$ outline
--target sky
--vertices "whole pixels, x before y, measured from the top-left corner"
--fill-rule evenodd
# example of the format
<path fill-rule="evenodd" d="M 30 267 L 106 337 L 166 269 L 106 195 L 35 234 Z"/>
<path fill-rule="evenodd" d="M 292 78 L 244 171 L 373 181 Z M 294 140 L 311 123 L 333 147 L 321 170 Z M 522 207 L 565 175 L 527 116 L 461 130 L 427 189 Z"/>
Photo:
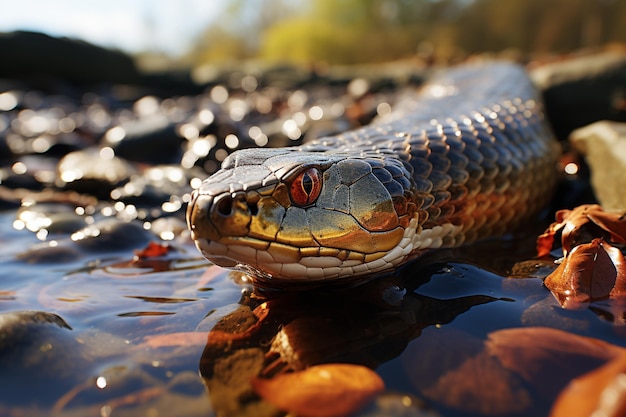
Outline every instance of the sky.
<path fill-rule="evenodd" d="M 0 0 L 0 32 L 8 32 L 16 30 L 34 30 L 54 36 L 63 36 L 81 39 L 101 46 L 110 47 L 132 53 L 146 50 L 166 53 L 172 56 L 182 55 L 196 36 L 212 22 L 219 18 L 225 7 L 225 0 L 34 0 Z"/>

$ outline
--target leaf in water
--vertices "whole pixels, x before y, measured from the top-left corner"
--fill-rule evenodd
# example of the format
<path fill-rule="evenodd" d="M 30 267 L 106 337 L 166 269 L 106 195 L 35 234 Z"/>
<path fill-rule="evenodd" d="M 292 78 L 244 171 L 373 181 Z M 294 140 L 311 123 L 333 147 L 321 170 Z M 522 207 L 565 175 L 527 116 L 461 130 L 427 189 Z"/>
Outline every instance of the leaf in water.
<path fill-rule="evenodd" d="M 429 331 L 408 347 L 404 357 L 409 379 L 415 387 L 420 392 L 429 400 L 442 405 L 447 408 L 467 414 L 489 416 L 514 414 L 519 415 L 531 409 L 532 405 L 531 395 L 521 379 L 503 367 L 495 357 L 486 352 L 483 340 L 457 329 L 444 326 L 439 329 Z"/>
<path fill-rule="evenodd" d="M 594 239 L 591 243 L 578 245 L 571 252 L 562 262 L 557 269 L 546 278 L 544 283 L 552 292 L 562 307 L 572 309 L 579 308 L 590 302 L 626 294 L 626 261 L 620 251 L 601 239 Z"/>
<path fill-rule="evenodd" d="M 537 256 L 540 258 L 549 255 L 551 251 L 553 246 L 556 233 L 562 228 L 561 223 L 553 222 L 548 228 L 545 232 L 538 237 L 536 244 Z"/>
<path fill-rule="evenodd" d="M 158 243 L 152 241 L 143 249 L 135 251 L 135 260 L 150 258 L 163 256 L 169 253 L 171 246 Z"/>
<path fill-rule="evenodd" d="M 561 237 L 564 256 L 568 254 L 573 247 L 582 243 L 589 242 L 595 238 L 601 237 L 615 243 L 626 243 L 626 218 L 623 214 L 604 211 L 601 206 L 595 204 L 591 205 L 581 205 L 572 210 L 561 210 L 556 213 L 556 222 L 552 223 L 548 228 L 537 240 L 537 250 L 539 258 L 550 254 L 556 233 L 562 229 Z"/>
<path fill-rule="evenodd" d="M 586 372 L 590 371 L 622 354 L 626 351 L 622 348 L 597 339 L 580 336 L 560 330 L 541 327 L 531 327 L 500 330 L 489 334 L 485 346 L 490 355 L 496 356 L 501 364 L 507 369 L 519 376 L 534 388 L 540 395 L 551 401 L 570 380 Z"/>
<path fill-rule="evenodd" d="M 327 364 L 314 366 L 298 372 L 281 374 L 271 379 L 256 378 L 252 380 L 253 389 L 263 398 L 283 410 L 294 413 L 300 416 L 317 417 L 335 417 L 344 416 L 356 411 L 372 400 L 375 395 L 384 390 L 384 384 L 381 378 L 373 371 L 363 366 L 346 364 Z"/>
<path fill-rule="evenodd" d="M 510 415 L 546 415 L 560 392 L 575 378 L 599 368 L 611 361 L 626 354 L 626 349 L 595 339 L 576 335 L 560 330 L 541 327 L 531 327 L 500 330 L 490 333 L 484 342 L 468 336 L 465 343 L 456 330 L 440 329 L 427 335 L 434 336 L 430 342 L 419 340 L 410 346 L 405 354 L 411 358 L 407 365 L 408 378 L 427 399 L 450 409 L 483 416 Z M 464 348 L 469 348 L 466 354 Z"/>
<path fill-rule="evenodd" d="M 622 353 L 618 357 L 599 368 L 573 380 L 560 394 L 552 409 L 550 417 L 585 417 L 589 416 L 620 417 L 626 415 L 626 354 Z"/>
<path fill-rule="evenodd" d="M 438 379 L 435 385 L 423 392 L 426 397 L 442 402 L 446 406 L 487 416 L 492 416 L 526 412 L 531 407 L 532 401 L 531 397 L 520 378 L 503 367 L 496 358 L 486 352 L 482 352 L 477 355 L 467 359 L 457 368 L 445 374 Z"/>
<path fill-rule="evenodd" d="M 610 234 L 610 240 L 615 243 L 626 244 L 626 214 L 622 214 L 611 212 L 606 212 L 599 210 L 595 210 L 588 214 L 588 218 L 602 229 Z"/>

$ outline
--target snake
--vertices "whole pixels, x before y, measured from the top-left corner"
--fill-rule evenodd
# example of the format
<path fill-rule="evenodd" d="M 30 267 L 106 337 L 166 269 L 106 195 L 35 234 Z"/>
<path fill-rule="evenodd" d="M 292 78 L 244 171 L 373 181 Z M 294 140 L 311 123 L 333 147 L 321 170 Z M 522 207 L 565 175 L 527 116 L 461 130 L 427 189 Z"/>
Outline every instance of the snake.
<path fill-rule="evenodd" d="M 259 282 L 270 286 L 291 283 L 320 284 L 342 282 L 358 283 L 393 271 L 426 252 L 439 248 L 461 246 L 481 239 L 502 235 L 523 223 L 547 205 L 555 185 L 558 145 L 543 113 L 540 95 L 522 66 L 509 62 L 468 63 L 451 68 L 427 82 L 386 115 L 361 128 L 284 148 L 249 148 L 235 151 L 224 160 L 219 170 L 207 178 L 192 193 L 186 216 L 191 238 L 204 257 L 219 266 L 243 271 Z"/>

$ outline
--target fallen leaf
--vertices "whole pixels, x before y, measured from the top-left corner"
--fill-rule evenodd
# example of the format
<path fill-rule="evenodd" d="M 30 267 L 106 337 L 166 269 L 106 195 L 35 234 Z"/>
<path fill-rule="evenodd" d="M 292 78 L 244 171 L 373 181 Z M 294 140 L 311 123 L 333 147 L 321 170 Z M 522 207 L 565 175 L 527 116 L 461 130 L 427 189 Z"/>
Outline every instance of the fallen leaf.
<path fill-rule="evenodd" d="M 529 392 L 521 379 L 503 367 L 495 357 L 486 352 L 482 352 L 477 355 L 467 359 L 458 367 L 440 377 L 435 385 L 422 392 L 427 398 L 434 399 L 449 407 L 481 415 L 492 416 L 523 413 L 531 408 L 532 400 Z"/>
<path fill-rule="evenodd" d="M 460 340 L 458 332 L 440 329 L 430 335 L 432 340 L 421 339 L 410 346 L 405 354 L 413 357 L 407 364 L 408 377 L 417 389 L 429 400 L 446 408 L 467 414 L 488 416 L 507 415 L 547 415 L 559 393 L 574 379 L 597 369 L 626 354 L 626 349 L 597 339 L 580 336 L 560 330 L 542 327 L 530 327 L 500 330 L 490 333 L 485 341 L 468 336 Z M 463 352 L 466 346 L 470 352 Z"/>
<path fill-rule="evenodd" d="M 617 243 L 626 244 L 626 215 L 622 214 L 595 210 L 588 214 L 588 218 L 594 223 L 609 234 L 611 242 Z"/>
<path fill-rule="evenodd" d="M 595 238 L 603 238 L 611 242 L 622 244 L 626 243 L 626 218 L 624 214 L 604 211 L 600 205 L 593 204 L 579 206 L 572 210 L 561 210 L 556 213 L 556 221 L 550 225 L 546 231 L 537 239 L 537 251 L 539 257 L 547 256 L 552 248 L 556 234 L 561 230 L 561 240 L 564 256 L 568 255 L 572 248 L 580 244 L 589 242 Z"/>
<path fill-rule="evenodd" d="M 150 241 L 146 247 L 140 250 L 135 250 L 135 260 L 157 257 L 163 256 L 169 253 L 170 249 L 169 245 L 162 244 Z"/>
<path fill-rule="evenodd" d="M 547 400 L 552 401 L 569 381 L 608 362 L 617 357 L 626 353 L 625 349 L 597 339 L 577 335 L 557 329 L 542 327 L 518 328 L 500 330 L 489 334 L 485 346 L 490 355 L 496 356 L 501 364 L 507 369 L 523 379 Z"/>
<path fill-rule="evenodd" d="M 381 378 L 373 371 L 363 366 L 347 364 L 327 364 L 310 367 L 302 371 L 282 374 L 270 379 L 253 378 L 252 385 L 257 394 L 280 409 L 293 413 L 299 416 L 314 417 L 338 417 L 347 415 L 358 410 L 371 401 L 376 394 L 384 391 L 384 384 Z"/>
<path fill-rule="evenodd" d="M 553 406 L 550 417 L 586 417 L 590 416 L 619 417 L 626 415 L 626 385 L 625 381 L 626 367 L 626 354 L 622 354 L 598 369 L 587 373 L 571 381 L 565 389 L 561 392 Z"/>
<path fill-rule="evenodd" d="M 572 309 L 584 307 L 587 303 L 612 297 L 626 295 L 626 261 L 620 251 L 601 239 L 595 239 L 590 243 L 576 246 L 562 262 L 556 270 L 546 277 L 544 283 L 551 291 L 562 307 Z"/>

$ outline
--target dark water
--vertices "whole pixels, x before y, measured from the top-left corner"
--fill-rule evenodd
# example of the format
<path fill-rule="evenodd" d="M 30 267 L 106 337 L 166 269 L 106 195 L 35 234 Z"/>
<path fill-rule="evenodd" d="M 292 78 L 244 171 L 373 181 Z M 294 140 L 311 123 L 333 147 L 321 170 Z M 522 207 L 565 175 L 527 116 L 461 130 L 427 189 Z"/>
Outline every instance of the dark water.
<path fill-rule="evenodd" d="M 282 415 L 254 393 L 248 381 L 260 372 L 267 376 L 322 363 L 354 363 L 375 369 L 387 386 L 359 416 L 475 415 L 547 415 L 557 392 L 572 378 L 594 368 L 587 363 L 542 364 L 548 373 L 558 372 L 557 382 L 548 395 L 539 381 L 522 381 L 513 372 L 502 378 L 481 354 L 486 339 L 502 329 L 549 327 L 626 346 L 624 330 L 612 322 L 610 305 L 568 312 L 560 308 L 540 279 L 553 267 L 538 270 L 536 261 L 513 275 L 515 263 L 534 258 L 534 238 L 548 222 L 540 219 L 522 234 L 469 247 L 430 254 L 397 273 L 356 288 L 312 289 L 305 291 L 255 289 L 247 276 L 216 267 L 203 260 L 189 239 L 184 223 L 185 204 L 196 181 L 213 170 L 228 152 L 240 146 L 297 144 L 304 136 L 328 133 L 366 122 L 400 93 L 372 90 L 364 96 L 345 94 L 345 86 L 283 91 L 259 88 L 249 91 L 220 87 L 192 97 L 167 98 L 119 93 L 35 92 L 14 87 L 0 91 L 0 116 L 3 151 L 0 226 L 0 416 L 139 416 Z M 72 180 L 73 165 L 63 168 L 61 158 L 72 151 L 96 151 L 97 158 L 84 154 L 85 172 L 99 160 L 110 161 L 88 181 Z M 445 379 L 464 381 L 472 401 L 455 400 L 446 389 Z M 523 386 L 511 397 L 491 395 L 492 384 Z M 129 165 L 114 167 L 110 148 Z M 163 253 L 140 253 L 153 242 Z M 118 178 L 108 178 L 106 172 L 117 172 Z M 485 389 L 471 389 L 479 381 Z M 278 347 L 279 337 L 289 342 Z"/>

